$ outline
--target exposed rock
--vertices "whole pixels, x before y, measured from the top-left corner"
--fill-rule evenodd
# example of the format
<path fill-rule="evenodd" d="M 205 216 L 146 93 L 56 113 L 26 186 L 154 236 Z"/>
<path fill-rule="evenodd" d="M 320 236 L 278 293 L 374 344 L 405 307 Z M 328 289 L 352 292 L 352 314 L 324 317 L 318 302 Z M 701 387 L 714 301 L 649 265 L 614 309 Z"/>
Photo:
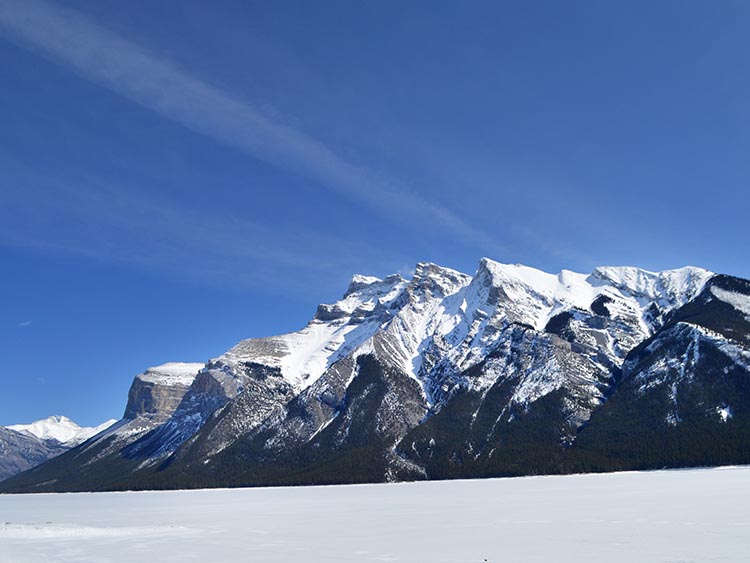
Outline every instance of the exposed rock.
<path fill-rule="evenodd" d="M 0 481 L 21 472 L 36 466 L 65 451 L 70 448 L 54 440 L 46 441 L 29 434 L 22 433 L 0 426 Z"/>
<path fill-rule="evenodd" d="M 199 371 L 203 368 L 205 364 L 191 363 L 181 363 L 173 362 L 150 368 L 143 373 L 135 377 L 129 391 L 128 400 L 123 419 L 134 420 L 140 417 L 149 420 L 155 424 L 159 424 L 167 420 L 174 412 L 180 404 L 184 396 L 192 384 Z"/>

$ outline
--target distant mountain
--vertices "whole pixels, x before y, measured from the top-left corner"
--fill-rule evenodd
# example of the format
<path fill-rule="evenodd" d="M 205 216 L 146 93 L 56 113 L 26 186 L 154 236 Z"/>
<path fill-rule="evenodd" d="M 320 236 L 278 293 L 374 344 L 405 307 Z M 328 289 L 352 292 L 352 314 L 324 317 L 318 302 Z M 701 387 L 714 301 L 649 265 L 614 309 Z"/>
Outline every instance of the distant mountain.
<path fill-rule="evenodd" d="M 58 442 L 52 443 L 47 443 L 35 437 L 17 432 L 4 427 L 0 427 L 0 481 L 40 464 L 69 449 Z"/>
<path fill-rule="evenodd" d="M 10 425 L 7 428 L 23 434 L 35 436 L 43 441 L 55 440 L 61 444 L 72 447 L 81 443 L 104 430 L 116 422 L 116 419 L 109 420 L 95 427 L 81 427 L 77 424 L 65 416 L 56 415 L 28 424 Z"/>
<path fill-rule="evenodd" d="M 79 426 L 69 419 L 63 416 L 54 416 L 25 425 L 14 425 L 6 427 L 0 427 L 0 480 L 4 479 L 38 465 L 81 443 L 115 423 L 114 419 L 95 427 L 88 428 Z"/>
<path fill-rule="evenodd" d="M 129 470 L 138 467 L 138 462 L 129 462 L 120 458 L 121 451 L 169 421 L 204 364 L 173 362 L 150 368 L 135 377 L 130 389 L 127 404 L 123 418 L 118 421 L 107 421 L 93 439 L 71 450 L 69 446 L 56 449 L 54 455 L 60 457 L 50 461 L 50 468 L 58 468 L 63 474 L 53 478 L 62 482 L 72 480 L 90 485 L 82 488 L 97 488 L 102 471 L 106 480 L 116 482 L 121 475 L 128 475 Z M 47 425 L 42 424 L 35 427 L 40 433 Z M 28 430 L 25 435 L 35 438 Z M 56 433 L 62 434 L 59 428 Z"/>
<path fill-rule="evenodd" d="M 355 276 L 340 302 L 319 306 L 313 319 L 300 331 L 280 336 L 246 340 L 206 364 L 167 364 L 135 377 L 124 419 L 93 440 L 0 485 L 0 490 L 16 491 L 151 488 L 328 483 L 497 476 L 750 462 L 750 282 L 692 267 L 655 273 L 633 267 L 601 267 L 586 275 L 565 270 L 552 275 L 523 265 L 506 265 L 483 258 L 474 277 L 433 264 L 419 263 L 412 278 Z"/>

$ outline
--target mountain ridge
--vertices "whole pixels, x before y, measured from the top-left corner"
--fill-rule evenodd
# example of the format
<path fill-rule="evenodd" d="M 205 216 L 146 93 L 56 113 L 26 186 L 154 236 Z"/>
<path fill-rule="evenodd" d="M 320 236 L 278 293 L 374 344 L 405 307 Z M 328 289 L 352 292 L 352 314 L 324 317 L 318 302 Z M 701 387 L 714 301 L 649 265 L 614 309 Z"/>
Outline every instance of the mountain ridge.
<path fill-rule="evenodd" d="M 0 428 L 0 480 L 5 479 L 42 463 L 82 443 L 105 430 L 117 422 L 113 419 L 104 422 L 96 427 L 81 427 L 70 419 L 61 415 L 55 415 L 27 424 L 12 425 Z"/>
<path fill-rule="evenodd" d="M 397 274 L 382 279 L 355 274 L 340 301 L 320 305 L 306 327 L 285 335 L 245 340 L 204 365 L 192 364 L 194 379 L 173 396 L 169 381 L 163 381 L 170 405 L 147 425 L 131 431 L 141 415 L 126 410 L 126 417 L 107 433 L 77 451 L 76 472 L 88 473 L 91 488 L 149 488 L 373 481 L 609 469 L 605 447 L 609 417 L 619 420 L 630 405 L 648 400 L 649 409 L 630 414 L 634 433 L 650 431 L 637 421 L 653 415 L 651 425 L 665 435 L 694 436 L 685 430 L 693 425 L 721 437 L 714 446 L 730 452 L 711 459 L 744 460 L 744 449 L 731 444 L 744 432 L 745 417 L 742 379 L 750 367 L 746 360 L 750 282 L 692 267 L 654 272 L 632 267 L 598 267 L 589 275 L 565 270 L 553 275 L 527 266 L 502 264 L 483 257 L 474 276 L 427 262 L 418 263 L 409 281 Z M 59 491 L 81 487 L 70 475 L 70 461 L 64 456 L 5 484 L 7 490 L 37 490 L 43 478 Z M 690 364 L 683 359 L 697 337 L 685 337 L 690 323 L 717 336 L 698 337 L 709 362 Z M 633 458 L 611 464 L 628 467 L 661 459 L 655 452 L 628 450 Z M 710 408 L 696 399 L 698 391 L 712 395 Z M 729 373 L 741 383 L 728 385 L 719 381 Z M 689 406 L 689 414 L 675 414 L 674 404 Z M 642 389 L 633 382 L 645 378 L 654 383 Z M 676 456 L 689 466 L 691 456 Z M 134 389 L 144 384 L 143 377 L 134 381 Z"/>

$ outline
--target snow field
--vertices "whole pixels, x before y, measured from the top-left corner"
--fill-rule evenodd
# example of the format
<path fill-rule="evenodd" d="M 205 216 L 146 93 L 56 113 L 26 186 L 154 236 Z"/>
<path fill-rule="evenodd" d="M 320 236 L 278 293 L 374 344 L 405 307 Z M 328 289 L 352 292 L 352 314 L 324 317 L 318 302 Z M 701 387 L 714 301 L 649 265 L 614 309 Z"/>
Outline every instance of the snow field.
<path fill-rule="evenodd" d="M 73 562 L 189 561 L 212 562 L 353 562 L 394 561 L 430 563 L 517 562 L 659 562 L 744 561 L 750 549 L 750 467 L 732 468 L 379 485 L 119 493 L 14 495 L 0 496 L 0 563 L 19 563 L 46 561 Z"/>

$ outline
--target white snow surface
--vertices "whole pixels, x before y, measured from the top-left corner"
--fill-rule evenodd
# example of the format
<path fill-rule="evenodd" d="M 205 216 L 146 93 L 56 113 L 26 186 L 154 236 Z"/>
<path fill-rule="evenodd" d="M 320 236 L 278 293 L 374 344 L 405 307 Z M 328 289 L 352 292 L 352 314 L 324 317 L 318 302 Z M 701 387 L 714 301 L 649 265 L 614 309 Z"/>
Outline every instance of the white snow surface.
<path fill-rule="evenodd" d="M 723 422 L 727 422 L 728 419 L 732 418 L 732 411 L 731 407 L 727 406 L 720 406 L 716 408 L 717 415 L 718 414 Z"/>
<path fill-rule="evenodd" d="M 714 296 L 720 300 L 730 304 L 736 309 L 746 315 L 750 315 L 750 296 L 740 293 L 734 292 L 713 286 L 710 289 Z"/>
<path fill-rule="evenodd" d="M 0 560 L 4 563 L 35 563 L 39 561 L 117 563 L 144 560 L 154 563 L 181 561 L 216 562 L 372 562 L 475 563 L 487 562 L 564 563 L 662 563 L 746 560 L 750 549 L 750 467 L 710 469 L 349 486 L 151 492 L 0 495 Z"/>
<path fill-rule="evenodd" d="M 81 443 L 105 430 L 118 421 L 115 419 L 110 419 L 95 427 L 81 427 L 70 419 L 64 416 L 56 415 L 28 424 L 23 424 L 8 426 L 6 427 L 12 430 L 34 436 L 43 440 L 55 440 L 65 445 L 74 446 Z"/>
<path fill-rule="evenodd" d="M 202 363 L 176 362 L 170 362 L 161 365 L 149 368 L 137 377 L 143 381 L 156 384 L 169 385 L 180 384 L 186 386 L 190 386 L 194 380 L 199 371 L 206 365 Z"/>
<path fill-rule="evenodd" d="M 594 270 L 592 277 L 613 285 L 622 291 L 632 295 L 655 299 L 669 297 L 675 298 L 674 305 L 679 306 L 686 302 L 700 291 L 713 273 L 703 269 L 689 266 L 677 269 L 655 272 L 633 267 L 627 266 L 623 267 L 599 267 Z"/>
<path fill-rule="evenodd" d="M 369 285 L 383 281 L 381 279 L 373 276 L 369 276 L 360 274 L 355 274 L 353 277 L 350 285 L 354 286 L 359 285 Z"/>
<path fill-rule="evenodd" d="M 587 309 L 597 296 L 604 291 L 605 287 L 598 287 L 589 283 L 589 276 L 565 270 L 556 275 L 547 273 L 527 266 L 500 264 L 485 258 L 484 262 L 492 277 L 493 286 L 503 288 L 511 302 L 519 308 L 525 309 L 527 322 L 539 330 L 543 329 L 551 317 L 559 311 L 574 308 Z"/>

